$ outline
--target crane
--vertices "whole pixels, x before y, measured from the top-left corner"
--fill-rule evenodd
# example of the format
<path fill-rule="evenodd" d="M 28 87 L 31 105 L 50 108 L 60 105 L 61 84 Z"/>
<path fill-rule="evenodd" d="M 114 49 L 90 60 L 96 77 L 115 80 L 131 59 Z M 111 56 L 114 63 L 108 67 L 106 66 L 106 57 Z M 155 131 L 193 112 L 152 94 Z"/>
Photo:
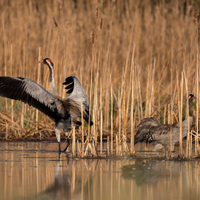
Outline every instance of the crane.
<path fill-rule="evenodd" d="M 153 117 L 149 118 L 144 118 L 140 123 L 137 128 L 137 133 L 136 131 L 134 143 L 137 144 L 137 143 L 145 141 L 150 143 L 152 142 L 156 142 L 161 144 L 166 147 L 171 151 L 173 151 L 175 143 L 179 142 L 179 139 L 180 127 L 179 123 L 169 124 L 160 124 L 157 120 L 156 118 Z M 192 126 L 193 114 L 191 106 L 191 103 L 195 98 L 193 94 L 188 95 L 189 111 L 189 117 L 186 118 L 182 123 L 182 138 L 186 137 Z M 170 148 L 170 130 L 172 133 L 172 144 L 171 149 Z M 188 125 L 188 123 L 189 124 L 189 128 Z M 189 119 L 189 123 L 188 122 Z"/>
<path fill-rule="evenodd" d="M 16 100 L 19 100 L 29 105 L 34 107 L 46 115 L 55 122 L 55 134 L 58 142 L 59 154 L 61 153 L 60 140 L 61 132 L 63 129 L 67 137 L 68 131 L 72 129 L 72 123 L 76 129 L 81 126 L 81 122 L 76 119 L 81 116 L 81 101 L 82 103 L 83 117 L 86 122 L 92 127 L 93 123 L 90 119 L 89 110 L 89 104 L 87 96 L 85 91 L 78 79 L 74 76 L 71 76 L 65 79 L 63 85 L 67 85 L 65 88 L 70 95 L 63 99 L 59 96 L 55 86 L 54 75 L 54 66 L 52 62 L 49 58 L 45 58 L 45 59 L 38 62 L 46 64 L 49 68 L 50 73 L 50 81 L 49 92 L 41 86 L 32 80 L 27 78 L 16 77 L 8 76 L 4 76 L 0 77 L 0 96 L 5 97 Z M 67 147 L 63 150 L 65 151 Z"/>

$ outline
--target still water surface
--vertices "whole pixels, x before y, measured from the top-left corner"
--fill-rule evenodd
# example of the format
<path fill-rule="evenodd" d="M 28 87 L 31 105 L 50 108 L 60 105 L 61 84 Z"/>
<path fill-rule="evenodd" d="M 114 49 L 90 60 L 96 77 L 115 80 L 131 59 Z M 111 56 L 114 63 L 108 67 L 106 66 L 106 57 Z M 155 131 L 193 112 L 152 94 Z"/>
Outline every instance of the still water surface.
<path fill-rule="evenodd" d="M 66 156 L 69 154 L 63 154 L 58 160 L 57 143 L 11 142 L 0 142 L 0 200 L 19 200 L 23 199 L 32 200 L 36 199 L 47 200 L 72 200 L 120 200 L 141 199 L 155 200 L 184 199 L 200 199 L 200 168 L 199 161 L 170 161 L 150 159 L 135 159 L 131 158 L 109 159 L 73 159 Z"/>

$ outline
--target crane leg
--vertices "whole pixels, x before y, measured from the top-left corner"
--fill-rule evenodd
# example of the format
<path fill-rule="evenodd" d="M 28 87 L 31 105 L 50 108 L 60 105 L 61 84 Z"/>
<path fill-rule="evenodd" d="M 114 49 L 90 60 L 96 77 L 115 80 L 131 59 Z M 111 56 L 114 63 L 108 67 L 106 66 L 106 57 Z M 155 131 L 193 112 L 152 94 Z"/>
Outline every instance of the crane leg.
<path fill-rule="evenodd" d="M 61 152 L 60 142 L 60 138 L 61 130 L 59 127 L 59 123 L 55 125 L 55 132 L 57 140 L 59 147 L 59 156 Z"/>
<path fill-rule="evenodd" d="M 65 152 L 69 146 L 70 145 L 69 138 L 67 138 L 67 145 L 63 151 L 61 152 Z"/>
<path fill-rule="evenodd" d="M 70 144 L 69 140 L 70 142 L 69 138 L 69 134 L 67 129 L 64 129 L 65 134 L 67 138 L 67 145 L 63 151 L 61 152 L 65 152 L 68 148 Z"/>

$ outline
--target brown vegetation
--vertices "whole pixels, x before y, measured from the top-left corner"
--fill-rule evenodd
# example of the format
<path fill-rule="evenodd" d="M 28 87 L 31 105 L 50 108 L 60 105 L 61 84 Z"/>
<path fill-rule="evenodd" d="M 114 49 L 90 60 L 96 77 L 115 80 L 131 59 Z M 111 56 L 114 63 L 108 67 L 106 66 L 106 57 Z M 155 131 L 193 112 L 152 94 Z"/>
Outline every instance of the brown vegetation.
<path fill-rule="evenodd" d="M 94 125 L 91 132 L 96 140 L 102 133 L 106 138 L 112 134 L 116 143 L 112 149 L 119 145 L 123 150 L 127 148 L 121 144 L 128 138 L 133 138 L 134 130 L 137 124 L 145 117 L 155 116 L 162 123 L 170 123 L 181 120 L 186 117 L 184 103 L 189 93 L 193 93 L 198 99 L 198 41 L 199 27 L 196 21 L 196 17 L 198 5 L 195 1 L 182 3 L 182 1 L 104 1 L 25 1 L 20 0 L 16 1 L 1 1 L 0 8 L 0 45 L 0 58 L 1 76 L 13 76 L 26 77 L 31 79 L 48 89 L 48 70 L 46 66 L 41 66 L 35 63 L 38 59 L 48 57 L 54 62 L 57 89 L 62 97 L 66 94 L 62 84 L 65 78 L 73 74 L 82 82 L 90 101 Z M 29 106 L 0 97 L 0 138 L 5 139 L 15 138 L 48 139 L 54 135 L 54 124 L 45 116 Z M 197 133 L 199 108 L 197 102 L 193 130 Z M 134 153 L 133 144 L 131 148 Z"/>

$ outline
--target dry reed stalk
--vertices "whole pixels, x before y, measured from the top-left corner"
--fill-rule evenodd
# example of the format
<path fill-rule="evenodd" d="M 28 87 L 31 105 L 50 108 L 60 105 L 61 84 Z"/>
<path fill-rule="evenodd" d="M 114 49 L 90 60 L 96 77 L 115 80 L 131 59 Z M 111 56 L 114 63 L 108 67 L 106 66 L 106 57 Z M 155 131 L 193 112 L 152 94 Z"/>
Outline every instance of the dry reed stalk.
<path fill-rule="evenodd" d="M 76 142 L 77 146 L 77 155 L 79 156 L 83 156 L 81 155 L 82 153 L 80 146 L 79 140 L 77 138 Z"/>
<path fill-rule="evenodd" d="M 12 71 L 13 63 L 13 46 L 11 43 L 10 50 L 10 75 L 13 75 L 13 69 Z"/>
<path fill-rule="evenodd" d="M 170 114 L 170 121 L 167 122 L 171 124 L 170 129 L 170 149 L 169 154 L 171 158 L 171 154 L 172 142 L 173 142 L 172 139 L 172 124 L 173 118 L 172 120 L 173 116 L 172 117 L 173 108 L 172 93 L 173 76 L 172 65 L 173 67 L 173 53 L 174 53 L 172 49 L 171 53 L 171 57 L 170 72 L 170 109 L 171 107 Z"/>
<path fill-rule="evenodd" d="M 97 141 L 97 131 L 96 129 L 97 125 L 96 127 L 97 123 L 96 125 L 97 121 L 97 91 L 98 85 L 99 73 L 97 69 L 96 82 L 95 80 L 94 95 L 94 102 L 93 117 L 94 119 L 93 124 L 94 122 L 93 127 L 93 138 L 94 144 L 93 148 L 94 150 L 96 149 Z"/>
<path fill-rule="evenodd" d="M 22 106 L 21 117 L 21 127 L 24 128 L 24 104 L 22 102 Z"/>
<path fill-rule="evenodd" d="M 190 135 L 189 126 L 190 128 L 189 120 L 188 121 L 188 132 L 187 137 L 186 152 L 186 158 L 190 158 L 190 148 L 191 150 L 190 145 Z M 186 76 L 186 72 L 184 68 L 183 72 L 185 81 L 186 93 L 187 98 L 189 94 L 188 89 L 188 80 Z M 188 101 L 188 97 L 187 100 L 186 113 L 186 117 L 189 119 L 189 110 Z"/>
<path fill-rule="evenodd" d="M 66 79 L 63 79 L 63 74 L 59 74 L 59 85 L 60 85 L 64 82 L 62 81 Z M 61 87 L 59 87 L 59 93 L 62 98 L 63 95 L 63 88 Z"/>
<path fill-rule="evenodd" d="M 118 110 L 118 121 L 119 125 L 118 140 L 118 148 L 119 152 L 118 150 L 119 155 L 121 155 L 121 103 L 118 102 L 118 107 L 119 105 Z M 118 90 L 118 100 L 120 97 L 119 96 L 120 92 Z"/>
<path fill-rule="evenodd" d="M 148 99 L 149 101 L 148 95 L 149 97 L 149 89 L 150 85 L 149 82 L 150 76 L 151 71 L 149 70 L 150 66 L 149 64 L 148 66 L 148 70 L 150 73 L 147 74 L 147 79 L 146 88 L 146 92 L 145 99 L 146 97 L 145 102 L 146 104 L 145 109 L 144 118 L 150 117 L 148 115 L 148 111 L 149 105 L 148 107 L 149 104 Z"/>
<path fill-rule="evenodd" d="M 97 111 L 96 124 L 97 125 L 96 130 L 98 130 L 98 128 L 100 125 L 100 108 L 99 110 L 100 106 L 99 108 L 100 104 L 100 98 L 99 100 L 100 89 L 100 81 L 101 75 L 100 58 L 100 54 L 99 52 L 96 70 L 97 72 L 97 83 L 96 98 L 96 103 L 97 107 L 96 109 Z"/>
<path fill-rule="evenodd" d="M 13 108 L 14 106 L 14 100 L 11 100 L 11 119 L 12 125 L 10 126 L 13 126 L 14 114 Z"/>
<path fill-rule="evenodd" d="M 6 141 L 8 138 L 8 123 L 6 123 Z"/>
<path fill-rule="evenodd" d="M 4 50 L 3 54 L 4 52 L 4 76 L 7 76 L 7 61 L 6 57 L 7 53 L 7 47 L 6 36 L 5 25 L 4 16 L 4 12 L 2 15 L 2 23 L 3 37 Z M 5 102 L 5 106 L 7 112 L 8 109 L 8 100 L 6 97 Z"/>
<path fill-rule="evenodd" d="M 179 106 L 180 106 L 179 117 L 180 130 L 179 141 L 179 149 L 180 147 L 179 152 L 181 156 L 183 154 L 182 143 L 182 115 L 183 101 L 183 71 L 181 74 L 181 98 Z"/>
<path fill-rule="evenodd" d="M 126 127 L 128 116 L 129 103 L 131 87 L 128 88 L 128 93 L 126 93 L 126 89 L 125 85 L 126 81 L 126 77 L 128 75 L 127 71 L 129 59 L 132 45 L 133 27 L 132 29 L 131 38 L 129 44 L 129 48 L 127 54 L 126 61 L 126 65 L 124 75 L 124 85 L 122 89 L 124 90 L 123 93 L 124 91 L 122 106 L 123 104 L 123 123 L 124 121 L 123 126 L 124 124 L 123 129 L 123 136 L 124 140 L 123 143 L 125 147 L 124 148 L 125 151 L 127 146 L 126 140 L 127 142 L 127 130 L 126 132 L 127 127 Z M 133 66 L 131 62 L 131 66 L 129 77 L 130 80 L 128 84 L 130 87 L 131 85 L 132 68 Z M 126 96 L 128 96 L 127 103 L 127 111 L 126 108 L 126 104 L 125 106 L 126 100 Z M 133 47 L 133 55 L 134 55 L 135 44 Z M 133 61 L 133 56 L 131 57 L 131 61 L 132 63 Z M 126 74 L 127 72 L 127 75 Z"/>
<path fill-rule="evenodd" d="M 153 112 L 152 108 L 152 104 L 154 107 L 154 83 L 155 71 L 156 65 L 156 61 L 154 58 L 153 70 L 152 70 L 151 85 L 151 91 L 150 100 L 149 111 L 149 115 L 150 117 L 152 112 Z"/>
<path fill-rule="evenodd" d="M 125 83 L 127 70 L 128 64 L 128 56 L 130 53 L 130 45 L 129 48 L 128 54 L 126 60 L 125 70 L 123 72 L 121 84 L 121 94 L 119 89 L 118 91 L 118 101 L 119 117 L 119 136 L 120 150 L 121 148 L 121 140 L 123 143 L 123 147 L 124 145 L 124 125 L 122 128 L 121 122 L 122 124 L 122 117 L 125 118 L 126 117 L 122 114 L 125 114 L 125 97 L 124 93 L 125 89 Z M 121 129 L 123 128 L 122 137 L 121 139 Z M 124 118 L 123 120 L 124 123 Z"/>
<path fill-rule="evenodd" d="M 180 148 L 181 150 L 180 143 L 180 139 L 182 135 L 182 123 L 180 121 L 182 121 L 181 109 L 180 111 L 181 108 L 180 107 L 181 102 L 180 104 L 180 93 L 179 89 L 180 91 L 179 86 L 178 72 L 176 70 L 176 75 L 177 79 L 176 77 L 177 83 L 177 92 L 178 106 L 179 118 L 179 124 L 180 128 L 179 133 L 179 154 L 180 152 Z"/>
<path fill-rule="evenodd" d="M 110 154 L 109 143 L 109 136 L 107 136 L 107 156 L 111 155 Z"/>
<path fill-rule="evenodd" d="M 76 147 L 75 144 L 76 146 L 75 141 L 75 127 L 72 121 L 72 128 L 73 126 L 72 135 L 72 157 L 74 158 L 76 155 Z"/>
<path fill-rule="evenodd" d="M 123 122 L 124 122 L 125 116 L 125 83 L 127 70 L 128 64 L 128 58 L 127 57 L 126 62 L 125 71 L 124 69 L 122 77 L 121 90 L 121 95 L 119 90 L 119 95 L 120 93 L 118 101 L 119 111 L 119 135 L 120 151 L 123 150 L 124 150 L 125 141 L 124 136 L 124 128 L 125 124 L 123 123 L 123 128 L 122 125 L 122 119 L 123 117 Z M 122 138 L 121 135 L 121 128 L 122 130 Z M 129 48 L 128 55 L 129 55 L 130 50 Z M 121 152 L 120 153 L 121 155 Z"/>
<path fill-rule="evenodd" d="M 109 97 L 110 97 L 109 90 L 110 87 L 106 86 L 109 85 L 109 80 L 110 70 L 108 65 L 105 77 L 106 79 L 104 83 L 105 85 L 103 88 L 105 87 L 106 91 L 105 104 L 105 118 L 104 122 L 107 129 L 109 126 L 109 115 L 110 107 L 109 102 L 110 104 Z M 109 63 L 109 59 L 108 57 L 108 61 Z"/>
<path fill-rule="evenodd" d="M 164 119 L 163 123 L 166 124 L 166 116 L 167 108 L 167 104 L 165 104 L 164 107 Z"/>
<path fill-rule="evenodd" d="M 11 43 L 10 56 L 10 73 L 12 76 L 12 70 L 13 56 L 13 46 Z M 13 109 L 14 105 L 14 100 L 11 100 L 11 121 L 12 123 L 11 126 L 13 130 L 13 125 L 14 113 Z"/>
<path fill-rule="evenodd" d="M 66 54 L 65 63 L 64 61 L 63 66 L 64 70 L 63 68 L 63 74 L 62 81 L 65 80 L 66 76 L 67 69 L 68 57 Z M 65 89 L 64 87 L 60 87 L 62 88 L 62 96 L 61 94 L 62 98 L 65 98 L 66 94 Z M 80 77 L 80 79 L 81 79 L 81 78 Z"/>
<path fill-rule="evenodd" d="M 126 109 L 125 118 L 125 138 L 127 138 L 127 125 L 129 118 L 129 114 L 130 108 L 129 104 L 131 104 L 130 101 L 131 101 L 131 97 L 132 83 L 132 67 L 131 67 L 129 80 L 129 84 L 127 85 L 129 85 L 128 92 L 126 92 L 126 93 L 128 97 L 126 98 L 128 98 L 127 101 Z"/>
<path fill-rule="evenodd" d="M 139 95 L 138 93 L 139 97 L 139 101 L 140 100 L 138 103 L 139 105 L 138 109 L 139 107 L 138 113 L 140 109 L 141 112 L 139 114 L 139 115 L 141 118 L 141 119 L 145 118 L 143 116 L 143 108 L 142 103 L 143 99 L 142 101 L 142 95 L 141 84 L 139 81 L 139 85 L 138 89 Z"/>
<path fill-rule="evenodd" d="M 89 108 L 90 112 L 89 113 L 89 123 L 90 125 L 91 114 L 92 110 L 91 112 L 92 108 L 91 110 L 92 106 L 91 108 L 92 96 L 93 81 L 93 55 L 92 57 L 91 71 L 90 74 L 90 98 L 89 96 L 90 102 L 89 100 L 90 103 Z M 92 130 L 90 126 L 88 126 L 88 138 L 90 138 L 90 132 L 92 132 Z"/>
<path fill-rule="evenodd" d="M 123 122 L 122 131 L 122 150 L 125 151 L 125 145 L 126 141 L 125 134 L 126 125 L 125 118 L 125 90 L 124 92 L 122 102 L 122 124 Z"/>
<path fill-rule="evenodd" d="M 171 115 L 170 110 L 171 112 L 170 108 L 170 104 L 168 104 L 168 124 L 172 123 L 171 122 Z M 170 126 L 170 148 L 171 150 L 172 145 L 172 129 Z M 170 150 L 169 150 L 169 151 L 170 151 Z"/>
<path fill-rule="evenodd" d="M 26 77 L 26 55 L 27 49 L 26 48 L 26 44 L 27 43 L 23 42 L 23 50 L 22 65 L 21 71 L 22 73 L 22 77 Z M 27 109 L 27 104 L 22 103 L 24 108 L 24 113 L 23 114 L 26 118 L 27 114 L 27 110 L 26 107 Z M 25 121 L 23 123 L 25 126 Z M 24 117 L 23 121 L 25 119 Z"/>
<path fill-rule="evenodd" d="M 100 110 L 101 108 L 100 115 L 100 156 L 102 156 L 102 142 L 103 128 L 103 114 L 102 99 L 102 77 L 100 80 Z"/>
<path fill-rule="evenodd" d="M 135 70 L 134 66 L 135 66 L 134 58 L 135 50 L 135 45 L 134 43 L 132 56 L 131 69 L 131 85 L 130 83 L 131 87 L 131 138 L 130 153 L 134 155 L 135 153 L 134 138 L 134 126 L 135 118 L 133 119 L 134 102 L 135 97 L 134 94 L 135 88 L 134 86 L 135 84 L 134 85 Z"/>
<path fill-rule="evenodd" d="M 40 73 L 41 69 L 41 63 L 38 62 L 38 68 L 37 73 L 38 71 L 37 76 L 37 83 L 40 84 L 40 75 L 41 71 Z M 34 109 L 36 110 L 36 121 L 35 119 L 36 127 L 36 131 L 38 131 L 38 124 L 39 114 L 39 110 L 38 109 Z M 41 47 L 39 47 L 38 60 L 40 61 L 42 59 L 41 52 Z M 40 135 L 40 141 L 41 139 L 41 133 Z"/>
<path fill-rule="evenodd" d="M 140 82 L 138 70 L 134 70 L 138 73 L 137 74 L 135 77 L 136 81 L 136 90 L 137 104 L 138 116 L 138 120 L 140 124 L 140 122 L 142 117 L 141 116 L 140 110 L 141 106 L 140 102 L 142 99 L 141 100 L 140 86 Z M 138 66 L 134 67 L 137 69 L 136 67 Z"/>
<path fill-rule="evenodd" d="M 111 92 L 110 96 L 111 94 L 111 157 L 113 154 L 113 91 L 112 84 L 111 73 L 110 76 L 110 78 Z"/>
<path fill-rule="evenodd" d="M 196 41 L 197 47 L 197 58 L 196 73 L 196 86 L 197 92 L 196 97 L 197 95 L 196 100 L 197 98 L 196 105 L 196 112 L 197 110 L 196 119 L 196 125 L 197 133 L 197 137 L 195 137 L 195 156 L 199 155 L 198 154 L 199 147 L 198 138 L 199 132 L 198 134 L 199 127 L 198 129 L 199 125 L 198 127 L 198 121 L 199 117 L 198 119 L 199 103 L 199 52 L 198 41 L 199 43 L 198 39 L 199 40 L 198 36 L 199 32 L 198 33 L 199 25 L 199 14 L 196 15 L 197 32 L 197 43 Z"/>
<path fill-rule="evenodd" d="M 103 90 L 105 90 L 104 102 L 105 102 L 104 105 L 105 109 L 104 110 L 105 121 L 104 119 L 104 125 L 107 129 L 109 126 L 109 88 L 111 87 L 108 87 L 109 83 L 110 67 L 110 57 L 112 53 L 110 50 L 110 44 L 111 42 L 109 37 L 107 41 L 108 43 L 105 49 L 107 50 L 102 50 L 106 52 L 104 56 L 105 56 L 105 61 L 104 66 L 102 71 L 103 79 Z M 109 33 L 110 35 L 112 31 L 112 24 L 109 25 L 111 25 Z M 102 41 L 102 37 L 103 35 L 101 31 L 101 33 L 101 41 Z M 102 25 L 100 22 L 100 26 Z M 102 46 L 102 42 L 100 43 Z M 111 20 L 112 22 L 112 17 Z"/>
<path fill-rule="evenodd" d="M 136 120 L 136 111 L 134 112 L 134 116 L 133 129 L 133 134 L 135 130 Z M 135 154 L 135 150 L 134 139 L 134 134 L 133 136 L 133 142 L 132 140 L 133 146 L 133 152 L 131 153 Z"/>
<path fill-rule="evenodd" d="M 119 148 L 118 135 L 116 135 L 116 156 L 119 156 Z"/>
<path fill-rule="evenodd" d="M 82 134 L 81 132 L 82 138 L 82 156 L 83 158 L 84 150 L 84 125 L 83 114 L 83 110 L 82 95 L 82 88 L 81 91 L 81 118 L 82 128 L 81 126 Z M 82 87 L 82 67 L 80 67 L 80 75 L 81 89 Z"/>

